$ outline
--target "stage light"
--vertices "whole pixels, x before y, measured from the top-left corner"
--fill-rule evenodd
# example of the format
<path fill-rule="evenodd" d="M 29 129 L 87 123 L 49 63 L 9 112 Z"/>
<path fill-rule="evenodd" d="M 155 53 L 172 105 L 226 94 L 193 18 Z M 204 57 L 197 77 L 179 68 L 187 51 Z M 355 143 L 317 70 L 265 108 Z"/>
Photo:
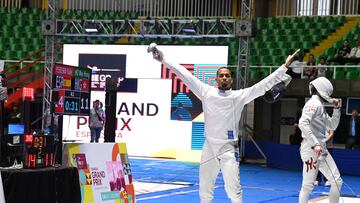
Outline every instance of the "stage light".
<path fill-rule="evenodd" d="M 32 145 L 33 141 L 33 135 L 29 134 L 28 135 L 24 135 L 24 141 L 26 145 Z"/>
<path fill-rule="evenodd" d="M 28 88 L 24 87 L 22 91 L 22 94 L 23 100 L 27 99 L 34 100 L 34 89 L 32 88 Z"/>
<path fill-rule="evenodd" d="M 97 24 L 93 21 L 89 21 L 91 22 L 86 22 L 85 25 L 85 32 L 90 33 L 97 33 L 98 31 Z"/>
<path fill-rule="evenodd" d="M 192 21 L 190 23 L 186 23 L 182 29 L 182 33 L 183 32 L 186 34 L 196 34 L 196 28 Z"/>

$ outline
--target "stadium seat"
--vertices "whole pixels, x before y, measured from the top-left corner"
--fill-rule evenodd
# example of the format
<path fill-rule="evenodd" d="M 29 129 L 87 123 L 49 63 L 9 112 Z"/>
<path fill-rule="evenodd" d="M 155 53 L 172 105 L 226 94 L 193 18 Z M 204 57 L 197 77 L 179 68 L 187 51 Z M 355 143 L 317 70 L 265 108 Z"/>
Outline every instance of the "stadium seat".
<path fill-rule="evenodd" d="M 250 65 L 258 65 L 258 57 L 255 55 L 251 55 L 249 61 L 250 59 Z"/>
<path fill-rule="evenodd" d="M 345 80 L 346 79 L 360 79 L 359 77 L 359 73 L 356 71 L 350 71 L 346 72 Z"/>
<path fill-rule="evenodd" d="M 333 77 L 333 71 L 328 69 L 327 71 L 326 69 L 326 76 L 328 79 L 332 79 Z"/>
<path fill-rule="evenodd" d="M 336 70 L 335 79 L 344 79 L 345 77 L 345 71 L 340 70 Z"/>
<path fill-rule="evenodd" d="M 257 80 L 261 78 L 262 78 L 262 74 L 259 70 L 258 68 L 251 68 L 250 71 L 250 79 L 253 80 Z"/>

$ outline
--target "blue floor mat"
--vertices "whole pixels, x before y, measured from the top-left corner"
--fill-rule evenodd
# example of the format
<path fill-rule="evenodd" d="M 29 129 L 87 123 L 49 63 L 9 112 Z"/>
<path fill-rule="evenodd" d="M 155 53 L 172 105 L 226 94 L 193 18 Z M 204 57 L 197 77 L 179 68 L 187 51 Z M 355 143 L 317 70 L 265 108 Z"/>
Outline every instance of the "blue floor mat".
<path fill-rule="evenodd" d="M 187 187 L 138 195 L 136 196 L 137 202 L 152 203 L 178 203 L 182 202 L 191 203 L 199 202 L 198 191 L 199 187 L 198 176 L 199 164 L 191 163 L 187 163 L 170 160 L 149 159 L 135 158 L 130 158 L 131 168 L 134 179 L 133 181 L 155 183 L 155 187 L 159 184 L 165 184 L 172 183 L 189 185 Z M 241 184 L 243 187 L 243 203 L 264 203 L 269 202 L 282 203 L 297 202 L 302 179 L 301 172 L 295 171 L 289 171 L 270 168 L 257 165 L 242 164 L 240 169 L 241 179 Z M 345 183 L 342 189 L 342 194 L 349 195 L 356 194 L 360 195 L 360 177 L 348 176 L 342 176 Z M 224 188 L 224 184 L 220 172 L 216 184 L 213 203 L 221 203 L 230 202 L 226 195 Z M 320 196 L 329 191 L 329 187 L 320 186 L 316 186 L 310 198 L 315 198 Z"/>

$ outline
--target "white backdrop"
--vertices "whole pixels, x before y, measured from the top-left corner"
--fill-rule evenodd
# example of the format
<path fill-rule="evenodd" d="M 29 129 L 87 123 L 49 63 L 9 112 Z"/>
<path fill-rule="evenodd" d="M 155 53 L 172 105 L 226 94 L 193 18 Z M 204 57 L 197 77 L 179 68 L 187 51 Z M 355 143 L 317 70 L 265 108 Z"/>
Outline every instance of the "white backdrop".
<path fill-rule="evenodd" d="M 192 121 L 176 121 L 170 119 L 172 81 L 169 79 L 161 79 L 161 64 L 153 59 L 151 54 L 146 53 L 147 46 L 137 45 L 64 45 L 64 50 L 63 63 L 69 65 L 78 66 L 79 62 L 79 54 L 89 53 L 94 54 L 126 54 L 126 78 L 137 78 L 138 82 L 137 93 L 117 93 L 117 111 L 116 113 L 118 126 L 116 132 L 116 141 L 122 141 L 126 142 L 129 155 L 144 156 L 150 156 L 155 153 L 170 149 L 180 149 L 191 150 L 191 141 Z M 182 64 L 213 64 L 226 65 L 228 56 L 228 47 L 224 46 L 159 46 L 167 58 Z M 79 142 L 90 142 L 90 134 L 86 116 L 64 116 L 63 127 L 63 140 L 75 140 Z M 91 101 L 98 99 L 104 103 L 105 99 L 105 92 L 101 91 L 93 91 L 91 95 Z M 144 115 L 140 115 L 136 110 L 133 116 L 132 109 L 134 104 L 138 107 L 144 106 Z M 157 108 L 157 114 L 153 116 L 146 115 L 147 106 L 149 106 L 149 115 L 153 114 Z M 100 142 L 104 141 L 101 137 Z M 127 115 L 127 109 L 130 115 Z"/>

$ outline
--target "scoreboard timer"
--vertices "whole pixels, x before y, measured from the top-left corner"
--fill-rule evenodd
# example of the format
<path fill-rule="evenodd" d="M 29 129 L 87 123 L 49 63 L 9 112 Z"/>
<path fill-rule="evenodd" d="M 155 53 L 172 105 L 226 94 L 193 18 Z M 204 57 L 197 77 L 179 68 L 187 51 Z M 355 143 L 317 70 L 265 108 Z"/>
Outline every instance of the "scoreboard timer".
<path fill-rule="evenodd" d="M 91 86 L 90 88 L 91 80 L 91 69 L 60 64 L 54 64 L 52 87 L 53 85 L 53 94 L 57 95 L 53 98 L 56 98 L 55 105 L 55 113 L 59 114 L 70 115 L 88 115 L 90 111 L 90 94 Z"/>
<path fill-rule="evenodd" d="M 53 136 L 41 135 L 33 135 L 29 134 L 31 135 L 24 135 L 24 158 L 23 162 L 24 164 L 24 168 L 34 168 L 49 167 L 54 165 L 54 138 Z"/>

